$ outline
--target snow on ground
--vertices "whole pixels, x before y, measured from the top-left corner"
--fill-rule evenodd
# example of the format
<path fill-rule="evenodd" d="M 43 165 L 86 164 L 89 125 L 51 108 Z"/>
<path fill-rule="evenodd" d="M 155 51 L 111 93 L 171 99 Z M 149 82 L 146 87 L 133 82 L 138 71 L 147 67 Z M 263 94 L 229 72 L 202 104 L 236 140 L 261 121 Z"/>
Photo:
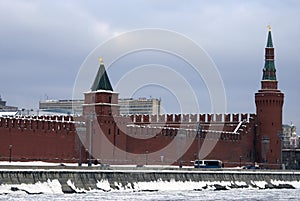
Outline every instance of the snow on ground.
<path fill-rule="evenodd" d="M 0 165 L 10 166 L 8 165 L 15 166 L 59 166 L 62 164 L 60 163 L 52 163 L 39 161 L 23 162 L 14 161 L 10 162 L 6 161 L 0 161 Z M 63 165 L 72 166 L 78 166 L 78 164 L 76 163 L 67 163 Z"/>

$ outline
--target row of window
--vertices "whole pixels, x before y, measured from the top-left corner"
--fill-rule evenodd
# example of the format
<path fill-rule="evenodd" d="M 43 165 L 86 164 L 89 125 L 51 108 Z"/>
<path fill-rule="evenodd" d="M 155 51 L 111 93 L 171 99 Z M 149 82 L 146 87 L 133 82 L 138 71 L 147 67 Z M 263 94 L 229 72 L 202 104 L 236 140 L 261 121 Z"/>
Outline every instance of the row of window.
<path fill-rule="evenodd" d="M 282 101 L 281 100 L 277 100 L 265 99 L 267 100 L 263 99 L 265 100 L 257 100 L 257 103 L 262 104 L 270 104 L 281 105 L 282 103 Z"/>

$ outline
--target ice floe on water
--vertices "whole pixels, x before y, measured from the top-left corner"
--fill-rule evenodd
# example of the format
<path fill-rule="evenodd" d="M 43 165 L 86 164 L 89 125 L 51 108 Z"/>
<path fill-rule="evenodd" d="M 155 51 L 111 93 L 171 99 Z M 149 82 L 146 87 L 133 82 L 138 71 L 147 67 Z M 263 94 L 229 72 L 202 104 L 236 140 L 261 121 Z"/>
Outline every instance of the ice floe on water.
<path fill-rule="evenodd" d="M 123 184 L 116 181 L 110 184 L 108 180 L 102 180 L 98 181 L 96 185 L 96 189 L 85 189 L 77 187 L 74 182 L 69 179 L 67 182 L 67 186 L 69 186 L 73 193 L 101 192 L 120 191 L 130 191 L 128 192 L 137 191 L 201 191 L 210 190 L 214 191 L 219 190 L 228 190 L 240 188 L 259 189 L 276 188 L 274 189 L 285 188 L 300 188 L 300 181 L 282 181 L 272 180 L 269 184 L 265 181 L 251 181 L 247 184 L 246 182 L 240 181 L 213 181 L 215 182 L 207 181 L 202 181 L 198 182 L 192 181 L 176 181 L 172 179 L 168 181 L 164 181 L 160 179 L 156 181 L 144 182 L 136 182 Z M 38 182 L 34 184 L 4 184 L 0 185 L 0 194 L 22 193 L 29 194 L 60 194 L 64 193 L 62 185 L 57 179 L 51 181 L 49 178 L 47 182 Z"/>
<path fill-rule="evenodd" d="M 176 191 L 193 190 L 197 191 L 208 190 L 227 190 L 241 188 L 261 189 L 274 188 L 278 189 L 280 188 L 284 189 L 285 188 L 300 188 L 300 182 L 296 181 L 290 182 L 281 181 L 277 181 L 272 183 L 268 183 L 265 181 L 250 181 L 248 185 L 245 181 L 213 181 L 215 182 L 209 181 L 201 181 L 197 182 L 193 181 L 175 181 L 173 178 L 169 181 L 164 181 L 160 179 L 156 181 L 144 182 L 139 182 L 127 183 L 127 185 L 123 185 L 123 184 L 119 182 L 115 182 L 111 185 L 107 180 L 98 181 L 97 186 L 99 189 L 107 192 L 116 190 L 121 191 L 131 191 L 129 190 L 136 191 Z"/>
<path fill-rule="evenodd" d="M 102 190 L 106 192 L 111 190 L 110 183 L 109 184 L 108 180 L 100 180 L 102 181 L 97 181 L 97 184 L 96 185 L 99 190 Z"/>
<path fill-rule="evenodd" d="M 34 184 L 23 184 L 25 183 L 19 184 L 1 184 L 0 187 L 0 194 L 18 193 L 37 194 L 42 194 L 40 193 L 47 194 L 61 194 L 63 193 L 62 188 L 60 182 L 56 179 L 54 180 L 49 180 L 46 182 L 38 182 Z"/>

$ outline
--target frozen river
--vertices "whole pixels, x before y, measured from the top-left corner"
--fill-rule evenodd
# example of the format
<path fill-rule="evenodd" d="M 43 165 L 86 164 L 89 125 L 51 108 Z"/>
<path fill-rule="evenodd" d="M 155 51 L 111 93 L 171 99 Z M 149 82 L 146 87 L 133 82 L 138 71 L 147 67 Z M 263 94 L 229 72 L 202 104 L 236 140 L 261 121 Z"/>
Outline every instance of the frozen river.
<path fill-rule="evenodd" d="M 218 191 L 209 190 L 195 191 L 166 191 L 144 192 L 113 191 L 109 192 L 91 192 L 84 194 L 52 194 L 30 195 L 23 193 L 3 195 L 0 195 L 0 200 L 15 201 L 29 200 L 32 201 L 43 201 L 57 200 L 61 201 L 78 200 L 84 200 L 88 201 L 99 200 L 142 200 L 146 201 L 157 200 L 185 200 L 189 201 L 196 200 L 241 200 L 245 201 L 249 200 L 261 200 L 265 201 L 274 200 L 300 200 L 300 189 L 268 189 L 264 190 L 254 189 L 230 189 L 232 190 Z"/>

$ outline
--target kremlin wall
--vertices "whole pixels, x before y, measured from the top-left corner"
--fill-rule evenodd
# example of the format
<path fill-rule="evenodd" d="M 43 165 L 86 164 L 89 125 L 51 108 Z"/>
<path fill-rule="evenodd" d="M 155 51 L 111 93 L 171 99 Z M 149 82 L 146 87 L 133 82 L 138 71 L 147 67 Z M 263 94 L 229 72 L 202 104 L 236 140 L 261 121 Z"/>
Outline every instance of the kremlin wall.
<path fill-rule="evenodd" d="M 118 93 L 114 92 L 103 62 L 100 62 L 100 67 L 90 91 L 84 94 L 83 115 L 79 117 L 63 116 L 34 116 L 0 117 L 0 160 L 27 161 L 43 161 L 63 163 L 67 162 L 80 163 L 95 161 L 105 164 L 162 165 L 166 164 L 193 165 L 192 161 L 199 159 L 208 159 L 221 160 L 225 167 L 229 167 L 257 163 L 264 167 L 273 168 L 281 168 L 281 144 L 280 135 L 282 127 L 282 108 L 284 100 L 284 95 L 278 88 L 278 82 L 276 78 L 276 70 L 274 62 L 274 50 L 272 41 L 271 30 L 269 30 L 265 52 L 265 65 L 263 69 L 263 76 L 261 82 L 261 87 L 255 95 L 256 114 L 182 114 L 148 115 L 139 115 L 121 116 L 118 103 Z"/>

